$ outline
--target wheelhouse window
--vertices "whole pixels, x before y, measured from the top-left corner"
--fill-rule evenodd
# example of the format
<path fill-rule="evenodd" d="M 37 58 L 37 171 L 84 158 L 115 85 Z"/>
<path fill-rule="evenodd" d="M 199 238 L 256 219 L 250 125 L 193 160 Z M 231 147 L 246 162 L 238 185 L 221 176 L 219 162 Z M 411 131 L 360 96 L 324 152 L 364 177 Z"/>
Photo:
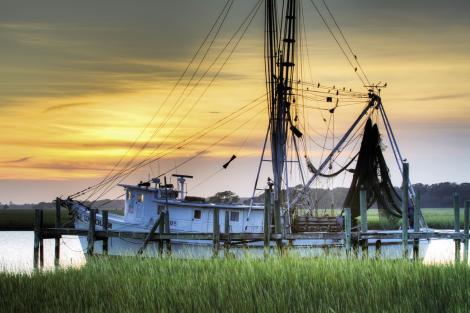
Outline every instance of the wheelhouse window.
<path fill-rule="evenodd" d="M 239 220 L 239 215 L 240 215 L 238 211 L 231 211 L 230 214 L 230 221 L 234 222 L 238 222 Z"/>
<path fill-rule="evenodd" d="M 137 197 L 137 202 L 143 202 L 144 200 L 144 194 L 139 194 Z"/>
<path fill-rule="evenodd" d="M 131 199 L 131 191 L 128 190 L 126 194 L 126 198 L 127 200 Z"/>
<path fill-rule="evenodd" d="M 194 219 L 196 220 L 200 220 L 202 215 L 202 214 L 201 210 L 194 210 Z"/>

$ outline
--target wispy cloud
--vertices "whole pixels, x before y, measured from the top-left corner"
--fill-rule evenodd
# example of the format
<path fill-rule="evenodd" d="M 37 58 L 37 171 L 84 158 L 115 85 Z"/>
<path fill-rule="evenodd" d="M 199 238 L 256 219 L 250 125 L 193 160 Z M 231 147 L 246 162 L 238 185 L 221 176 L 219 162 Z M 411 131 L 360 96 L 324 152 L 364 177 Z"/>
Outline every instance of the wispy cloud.
<path fill-rule="evenodd" d="M 410 99 L 410 100 L 417 101 L 425 101 L 440 100 L 455 99 L 459 99 L 466 98 L 470 97 L 470 93 L 448 93 L 446 94 L 441 94 L 431 95 L 423 97 L 418 97 Z"/>
<path fill-rule="evenodd" d="M 91 104 L 93 103 L 87 102 L 77 102 L 75 103 L 68 103 L 51 106 L 42 111 L 44 112 L 42 113 L 47 113 L 53 111 L 61 110 L 66 109 L 80 107 L 86 106 Z"/>
<path fill-rule="evenodd" d="M 1 163 L 8 164 L 14 164 L 23 163 L 31 159 L 31 157 L 25 157 L 21 158 L 12 160 L 5 161 Z"/>

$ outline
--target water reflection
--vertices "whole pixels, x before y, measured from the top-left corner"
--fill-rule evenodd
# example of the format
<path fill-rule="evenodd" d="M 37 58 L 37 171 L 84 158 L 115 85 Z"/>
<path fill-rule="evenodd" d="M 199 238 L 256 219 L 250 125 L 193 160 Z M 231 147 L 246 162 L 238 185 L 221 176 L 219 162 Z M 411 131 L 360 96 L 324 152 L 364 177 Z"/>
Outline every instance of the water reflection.
<path fill-rule="evenodd" d="M 31 272 L 33 269 L 33 249 L 34 233 L 30 231 L 0 231 L 0 271 L 13 272 Z M 434 264 L 453 263 L 455 255 L 455 245 L 453 240 L 443 239 L 438 239 L 429 241 L 421 241 L 419 258 L 426 264 Z M 60 257 L 60 267 L 78 267 L 84 265 L 86 260 L 79 237 L 74 236 L 63 236 L 61 240 Z M 174 255 L 178 257 L 186 257 L 190 256 L 199 257 L 209 257 L 213 254 L 210 246 L 201 247 L 187 246 L 181 246 L 173 251 Z M 344 249 L 332 249 L 328 251 L 320 248 L 294 248 L 291 252 L 296 255 L 303 256 L 319 256 L 327 253 L 340 256 L 344 255 Z M 44 270 L 50 270 L 54 268 L 54 239 L 44 240 Z M 402 257 L 402 249 L 401 245 L 383 245 L 381 252 L 381 258 L 398 258 Z M 230 252 L 239 256 L 247 255 L 263 257 L 263 249 L 260 247 L 252 249 L 231 249 Z M 375 246 L 369 246 L 368 254 L 370 258 L 376 257 Z M 410 244 L 409 249 L 409 255 L 412 256 L 412 247 Z M 461 259 L 463 259 L 463 243 L 461 249 Z M 97 244 L 98 251 L 101 250 Z M 223 248 L 220 254 L 223 255 Z M 359 252 L 359 257 L 361 257 L 361 252 Z M 112 250 L 109 252 L 114 254 Z"/>
<path fill-rule="evenodd" d="M 15 272 L 30 272 L 33 268 L 33 255 L 34 233 L 30 231 L 0 231 L 0 271 Z M 74 236 L 63 236 L 61 240 L 60 255 L 60 266 L 66 267 L 71 266 L 77 267 L 85 264 L 85 258 L 78 237 Z M 44 269 L 49 270 L 54 268 L 54 239 L 48 239 L 44 241 Z"/>

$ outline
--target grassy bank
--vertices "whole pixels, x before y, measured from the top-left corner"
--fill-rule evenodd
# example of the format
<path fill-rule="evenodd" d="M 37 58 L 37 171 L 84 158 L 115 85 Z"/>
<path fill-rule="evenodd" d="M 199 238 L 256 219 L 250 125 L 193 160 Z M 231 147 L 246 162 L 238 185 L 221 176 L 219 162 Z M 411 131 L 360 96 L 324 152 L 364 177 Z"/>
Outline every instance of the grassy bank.
<path fill-rule="evenodd" d="M 34 209 L 13 209 L 0 209 L 0 231 L 7 230 L 34 230 Z M 44 218 L 43 222 L 45 227 L 54 227 L 55 223 L 55 208 L 48 208 L 43 210 Z M 62 224 L 64 224 L 71 221 L 71 217 L 68 215 L 68 210 L 61 208 L 61 218 Z M 122 210 L 110 210 L 110 212 L 117 214 L 122 214 Z"/>
<path fill-rule="evenodd" d="M 454 208 L 427 208 L 422 210 L 422 212 L 428 226 L 428 227 L 438 229 L 454 229 Z M 390 224 L 385 221 L 380 221 L 379 218 L 378 211 L 371 209 L 368 213 L 369 228 L 371 229 L 394 228 L 396 224 L 394 225 Z M 460 221 L 461 227 L 463 230 L 464 222 L 464 212 L 463 207 L 460 211 Z M 398 223 L 401 223 L 401 220 L 398 220 Z"/>
<path fill-rule="evenodd" d="M 34 210 L 22 209 L 7 209 L 5 210 L 0 210 L 0 230 L 33 230 L 34 222 Z M 429 227 L 437 229 L 453 229 L 454 219 L 453 209 L 447 208 L 433 209 L 423 209 L 423 214 Z M 377 210 L 371 209 L 368 213 L 369 229 L 387 229 L 396 228 L 398 224 L 390 224 L 385 221 L 380 221 Z M 46 227 L 53 227 L 54 225 L 55 212 L 53 208 L 44 210 L 44 223 Z M 71 220 L 66 209 L 62 209 L 61 214 L 63 224 Z M 460 219 L 461 227 L 462 229 L 464 220 L 463 215 L 463 209 L 461 209 Z M 122 210 L 112 210 L 111 213 L 122 214 Z M 340 210 L 337 210 L 336 214 L 340 214 Z"/>
<path fill-rule="evenodd" d="M 2 209 L 0 212 L 0 230 L 33 230 L 34 226 L 34 209 Z M 54 227 L 55 221 L 55 211 L 54 207 L 49 209 L 43 209 L 43 222 L 46 227 Z M 61 213 L 61 219 L 63 224 L 71 220 L 68 215 L 68 211 L 62 208 Z"/>
<path fill-rule="evenodd" d="M 82 268 L 31 274 L 0 274 L 0 293 L 5 301 L 1 310 L 7 312 L 203 312 L 320 312 L 375 312 L 467 312 L 470 308 L 470 268 L 465 266 L 427 266 L 416 262 L 394 261 L 369 261 L 329 259 L 304 259 L 288 257 L 265 260 L 191 260 L 122 258 L 116 259 L 95 259 Z"/>

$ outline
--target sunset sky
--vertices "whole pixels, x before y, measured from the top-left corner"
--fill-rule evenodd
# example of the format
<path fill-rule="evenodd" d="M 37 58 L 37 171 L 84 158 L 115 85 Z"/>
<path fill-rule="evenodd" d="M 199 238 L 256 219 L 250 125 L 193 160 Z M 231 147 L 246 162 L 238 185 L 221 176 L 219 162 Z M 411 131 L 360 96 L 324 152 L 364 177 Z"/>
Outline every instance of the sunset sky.
<path fill-rule="evenodd" d="M 191 69 L 169 98 L 165 100 L 224 6 L 226 0 L 126 1 L 47 1 L 0 0 L 0 179 L 0 202 L 12 201 L 18 203 L 48 201 L 59 195 L 66 196 L 100 181 L 124 155 L 122 164 L 129 162 L 136 149 L 143 148 L 135 162 L 168 152 L 167 156 L 127 177 L 124 181 L 133 183 L 163 173 L 203 150 L 203 155 L 179 167 L 177 172 L 196 176 L 188 185 L 191 194 L 207 196 L 229 188 L 244 197 L 251 193 L 267 124 L 263 51 L 263 5 L 237 47 L 209 89 L 204 90 L 224 62 L 227 52 L 218 60 L 217 55 L 255 4 L 255 0 L 235 0 L 216 41 L 200 68 L 200 73 L 209 72 L 197 87 L 189 86 L 184 96 L 180 97 L 191 74 Z M 465 0 L 433 1 L 414 1 L 326 0 L 371 81 L 389 83 L 381 93 L 403 154 L 410 162 L 412 182 L 470 182 L 470 2 Z M 311 75 L 306 69 L 303 80 L 365 92 L 365 90 L 322 22 L 309 0 L 302 0 L 302 5 L 307 31 L 306 36 L 310 60 L 303 59 L 302 64 L 311 66 Z M 173 147 L 186 138 L 203 131 L 228 114 L 255 100 L 247 113 L 208 134 L 182 149 L 171 151 Z M 359 104 L 339 110 L 335 127 L 336 137 L 343 133 L 362 108 Z M 320 133 L 325 132 L 325 126 L 317 111 L 308 116 L 310 125 Z M 396 186 L 401 183 L 389 151 L 385 149 Z M 232 154 L 239 156 L 227 170 L 219 170 Z M 320 155 L 312 146 L 308 150 L 314 160 Z M 114 189 L 105 198 L 117 196 L 120 190 Z M 129 152 L 130 147 L 148 123 L 150 123 Z M 338 179 L 334 185 L 347 185 L 347 180 Z M 315 0 L 320 9 L 324 9 L 322 0 Z"/>

